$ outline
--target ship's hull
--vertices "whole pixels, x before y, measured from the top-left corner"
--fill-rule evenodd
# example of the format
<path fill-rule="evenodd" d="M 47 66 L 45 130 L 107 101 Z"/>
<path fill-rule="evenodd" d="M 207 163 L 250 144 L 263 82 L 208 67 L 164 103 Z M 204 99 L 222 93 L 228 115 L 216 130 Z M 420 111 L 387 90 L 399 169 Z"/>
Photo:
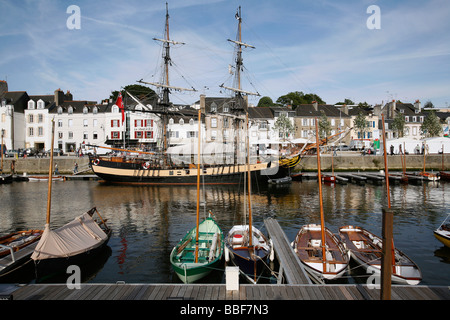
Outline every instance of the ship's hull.
<path fill-rule="evenodd" d="M 147 184 L 152 185 L 170 185 L 174 184 L 185 185 L 195 185 L 197 182 L 197 168 L 179 167 L 165 168 L 153 167 L 146 162 L 124 161 L 114 158 L 91 157 L 90 164 L 93 172 L 104 181 L 115 183 Z M 247 165 L 242 164 L 240 165 L 225 165 L 207 166 L 201 170 L 202 183 L 207 184 L 237 184 L 243 181 L 243 173 L 247 171 Z M 279 167 L 273 162 L 251 164 L 250 168 L 252 179 L 264 180 L 267 182 L 268 179 L 281 176 L 285 176 L 287 171 L 284 167 Z"/>

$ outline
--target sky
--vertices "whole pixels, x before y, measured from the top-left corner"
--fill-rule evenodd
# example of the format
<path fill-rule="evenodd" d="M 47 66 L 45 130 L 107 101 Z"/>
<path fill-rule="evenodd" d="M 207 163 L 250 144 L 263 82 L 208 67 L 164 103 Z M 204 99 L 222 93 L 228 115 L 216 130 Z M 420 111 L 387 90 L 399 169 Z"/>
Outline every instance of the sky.
<path fill-rule="evenodd" d="M 291 0 L 168 0 L 170 31 L 171 40 L 186 43 L 173 46 L 171 50 L 172 66 L 170 73 L 170 85 L 186 88 L 195 88 L 197 92 L 176 92 L 171 95 L 172 102 L 190 104 L 198 100 L 200 94 L 217 97 L 231 95 L 219 85 L 232 86 L 229 64 L 233 64 L 234 46 L 226 39 L 236 39 L 237 29 L 236 10 L 241 5 L 242 19 L 242 41 L 254 46 L 243 51 L 244 71 L 242 86 L 244 90 L 260 93 L 260 97 L 250 96 L 249 101 L 256 105 L 262 96 L 268 96 L 275 102 L 280 96 L 296 91 L 318 94 L 328 105 L 349 99 L 357 103 L 381 104 L 394 99 L 404 102 L 430 101 L 439 109 L 450 105 L 450 2 L 446 0 L 419 1 L 415 0 L 319 0 L 313 1 Z M 109 97 L 111 92 L 139 81 L 160 82 L 162 44 L 152 39 L 164 37 L 166 0 L 97 1 L 17 0 L 0 0 L 0 80 L 6 80 L 10 91 L 26 91 L 30 95 L 52 94 L 57 89 L 71 92 L 75 100 L 99 101 Z"/>

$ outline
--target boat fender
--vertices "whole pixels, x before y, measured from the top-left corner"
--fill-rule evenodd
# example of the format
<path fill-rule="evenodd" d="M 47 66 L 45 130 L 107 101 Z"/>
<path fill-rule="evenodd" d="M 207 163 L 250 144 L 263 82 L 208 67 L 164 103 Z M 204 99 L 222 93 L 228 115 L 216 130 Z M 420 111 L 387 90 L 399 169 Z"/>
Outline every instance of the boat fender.
<path fill-rule="evenodd" d="M 147 160 L 147 162 L 143 163 L 142 167 L 144 167 L 142 168 L 146 170 L 149 169 L 150 165 L 150 164 Z"/>
<path fill-rule="evenodd" d="M 272 261 L 274 261 L 274 250 L 273 243 L 272 239 L 269 239 L 270 247 L 270 261 L 274 262 Z"/>
<path fill-rule="evenodd" d="M 224 249 L 225 257 L 226 262 L 229 262 L 230 258 L 229 260 L 229 251 L 227 246 L 226 245 Z"/>

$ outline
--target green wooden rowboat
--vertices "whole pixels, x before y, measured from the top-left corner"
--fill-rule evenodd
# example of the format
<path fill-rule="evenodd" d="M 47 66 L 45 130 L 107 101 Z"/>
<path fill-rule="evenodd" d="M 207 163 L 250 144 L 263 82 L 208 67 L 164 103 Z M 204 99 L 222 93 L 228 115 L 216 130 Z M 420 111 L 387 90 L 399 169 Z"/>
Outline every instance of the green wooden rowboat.
<path fill-rule="evenodd" d="M 171 265 L 179 278 L 185 283 L 192 283 L 206 276 L 218 265 L 222 258 L 224 238 L 223 233 L 211 214 L 199 224 L 198 247 L 198 255 L 197 262 L 195 261 L 196 251 L 196 237 L 197 227 L 195 227 L 188 232 L 173 249 L 170 256 Z"/>

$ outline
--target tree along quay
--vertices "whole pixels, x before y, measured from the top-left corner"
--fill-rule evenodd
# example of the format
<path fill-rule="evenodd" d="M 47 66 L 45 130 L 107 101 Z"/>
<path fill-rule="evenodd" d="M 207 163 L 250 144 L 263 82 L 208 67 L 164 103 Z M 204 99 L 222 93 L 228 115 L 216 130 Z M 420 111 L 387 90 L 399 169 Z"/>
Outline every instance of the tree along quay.
<path fill-rule="evenodd" d="M 375 171 L 384 170 L 384 164 L 383 155 L 364 155 L 354 152 L 338 152 L 337 157 L 330 154 L 325 154 L 321 156 L 321 167 L 323 172 L 332 171 L 332 163 L 335 171 L 356 171 L 360 170 L 371 171 Z M 11 173 L 11 165 L 14 160 L 14 166 L 16 174 L 48 174 L 49 162 L 50 158 L 30 158 L 8 159 L 3 158 L 3 173 Z M 67 156 L 60 156 L 54 158 L 54 164 L 57 164 L 59 173 L 64 174 L 72 174 L 75 164 L 78 163 L 78 172 L 83 171 L 89 168 L 89 159 L 87 156 L 83 157 Z M 431 154 L 426 156 L 425 164 L 426 166 L 426 171 L 440 171 L 444 165 L 444 170 L 450 170 L 450 154 L 444 154 L 444 158 L 441 154 Z M 411 171 L 423 170 L 424 160 L 423 155 L 406 155 L 406 170 Z M 295 167 L 294 171 L 317 171 L 317 162 L 315 156 L 307 155 Z M 402 170 L 402 157 L 399 155 L 388 155 L 388 165 L 390 170 Z M 88 170 L 86 173 L 92 172 Z"/>

